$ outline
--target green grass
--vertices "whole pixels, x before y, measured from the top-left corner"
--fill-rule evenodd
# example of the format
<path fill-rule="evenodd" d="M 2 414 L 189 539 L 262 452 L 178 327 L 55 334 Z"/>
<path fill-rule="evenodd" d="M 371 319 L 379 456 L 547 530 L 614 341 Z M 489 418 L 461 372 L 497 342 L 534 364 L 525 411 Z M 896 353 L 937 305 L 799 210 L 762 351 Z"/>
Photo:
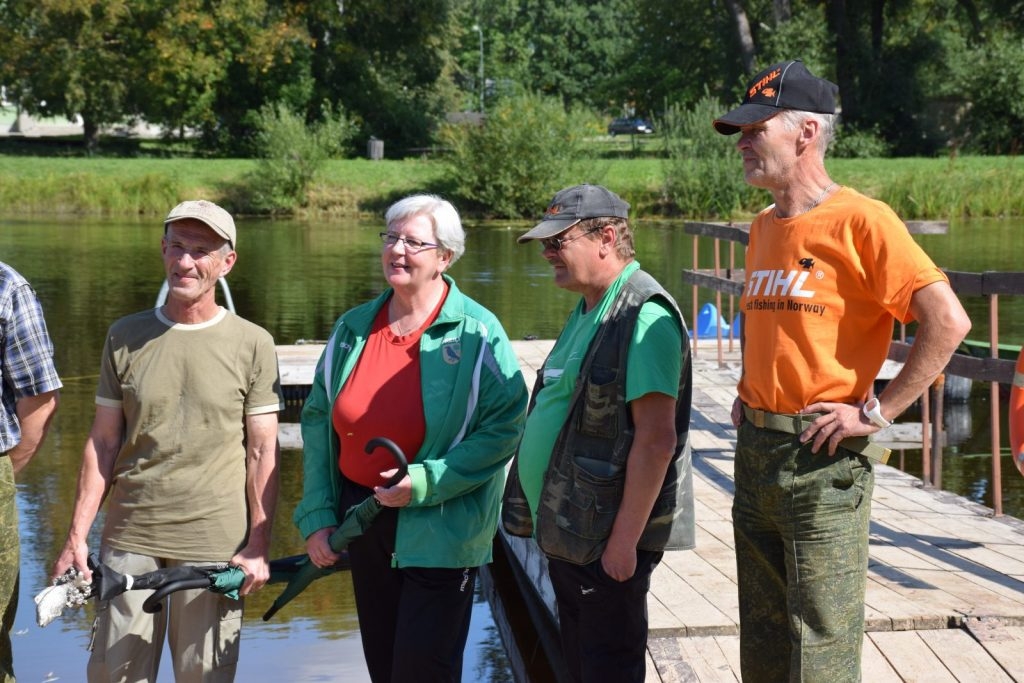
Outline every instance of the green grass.
<path fill-rule="evenodd" d="M 245 212 L 245 174 L 255 166 L 252 160 L 137 157 L 100 157 L 36 156 L 4 154 L 7 148 L 0 148 L 0 212 L 6 215 L 59 214 L 94 215 L 160 215 L 182 198 L 203 197 L 218 201 L 238 212 Z M 833 179 L 888 203 L 905 219 L 945 219 L 970 216 L 1024 216 L 1024 161 L 1016 157 L 958 157 L 954 158 L 831 159 L 826 162 Z M 374 161 L 363 159 L 329 161 L 299 215 L 377 215 L 394 200 L 411 192 L 446 192 L 443 164 L 437 157 Z M 644 140 L 646 149 L 637 154 L 626 153 L 630 144 L 618 138 L 603 146 L 593 159 L 578 164 L 573 182 L 592 182 L 606 185 L 631 203 L 635 216 L 675 215 L 679 211 L 663 199 L 663 160 L 656 156 L 655 140 Z M 607 153 L 611 147 L 620 148 L 621 155 Z M 550 198 L 537 197 L 539 208 Z M 738 156 L 735 171 L 742 172 Z"/>

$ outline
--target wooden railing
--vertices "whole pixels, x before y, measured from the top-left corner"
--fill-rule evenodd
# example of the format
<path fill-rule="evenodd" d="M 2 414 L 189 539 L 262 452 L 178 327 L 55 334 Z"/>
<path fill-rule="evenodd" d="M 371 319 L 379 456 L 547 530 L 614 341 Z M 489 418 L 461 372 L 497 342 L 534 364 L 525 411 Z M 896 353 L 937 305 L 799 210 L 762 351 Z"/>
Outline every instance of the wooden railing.
<path fill-rule="evenodd" d="M 1016 362 L 998 358 L 999 344 L 998 306 L 1000 295 L 1024 295 L 1024 272 L 997 272 L 971 273 L 946 270 L 946 274 L 957 296 L 982 296 L 988 298 L 991 357 L 985 358 L 955 353 L 934 385 L 921 396 L 922 434 L 922 479 L 928 486 L 941 487 L 942 439 L 942 403 L 944 375 L 949 374 L 989 383 L 991 398 L 991 437 L 993 508 L 997 517 L 1002 515 L 1002 489 L 1000 452 L 1002 415 L 999 384 L 1012 384 Z M 692 285 L 693 325 L 695 329 L 699 311 L 698 288 L 706 288 L 715 292 L 716 309 L 722 313 L 722 295 L 728 296 L 728 320 L 732 320 L 736 299 L 743 293 L 744 271 L 736 266 L 736 246 L 745 248 L 749 240 L 749 224 L 728 224 L 687 222 L 683 227 L 687 234 L 693 235 L 693 269 L 683 269 L 682 276 L 684 282 Z M 908 231 L 917 234 L 943 234 L 948 231 L 948 223 L 931 221 L 907 222 Z M 900 339 L 891 343 L 888 359 L 904 363 L 912 346 L 906 342 L 905 326 L 900 325 Z M 726 345 L 731 349 L 739 341 L 733 338 L 732 327 L 724 338 L 720 327 L 716 324 L 718 361 L 722 364 Z M 700 238 L 713 239 L 713 267 L 700 268 Z M 727 244 L 727 265 L 722 265 L 722 242 Z M 697 353 L 697 330 L 693 329 L 694 353 Z"/>

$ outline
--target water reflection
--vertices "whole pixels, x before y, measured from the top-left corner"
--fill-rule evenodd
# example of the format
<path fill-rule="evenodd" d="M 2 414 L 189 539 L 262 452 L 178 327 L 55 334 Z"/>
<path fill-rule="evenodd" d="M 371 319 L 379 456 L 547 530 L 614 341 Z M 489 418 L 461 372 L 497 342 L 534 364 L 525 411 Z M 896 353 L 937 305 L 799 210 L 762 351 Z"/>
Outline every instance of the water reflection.
<path fill-rule="evenodd" d="M 19 480 L 23 559 L 21 607 L 15 629 L 16 662 L 20 681 L 43 681 L 51 671 L 63 681 L 82 680 L 91 611 L 72 611 L 43 630 L 36 626 L 31 596 L 45 585 L 48 566 L 60 549 L 71 513 L 82 445 L 91 422 L 98 363 L 106 329 L 114 319 L 153 305 L 163 276 L 159 252 L 160 222 L 69 221 L 3 221 L 0 233 L 0 258 L 21 271 L 34 285 L 43 303 L 56 347 L 58 368 L 65 382 L 61 406 L 44 450 Z M 381 291 L 379 223 L 240 221 L 239 260 L 229 279 L 239 314 L 269 329 L 279 343 L 325 338 L 337 314 Z M 239 681 L 365 681 L 348 575 L 340 574 L 319 581 L 266 625 L 259 618 L 277 594 L 272 586 L 248 602 Z M 451 270 L 462 289 L 496 313 L 513 340 L 530 334 L 549 339 L 559 331 L 576 296 L 552 287 L 550 269 L 534 245 L 517 245 L 515 239 L 527 224 L 469 225 L 466 254 Z M 946 414 L 950 438 L 943 464 L 945 487 L 991 506 L 988 391 L 977 384 L 966 413 L 958 406 Z M 1020 221 L 980 221 L 955 224 L 949 235 L 918 238 L 942 267 L 969 271 L 1018 269 L 1016 252 L 1005 245 L 1019 242 Z M 665 284 L 690 317 L 692 296 L 678 273 L 692 266 L 692 240 L 677 223 L 642 223 L 637 233 L 637 249 L 641 263 Z M 501 680 L 505 673 L 500 644 L 485 602 L 479 600 L 474 614 L 472 644 L 467 650 L 466 680 Z M 285 453 L 279 509 L 275 522 L 273 554 L 277 557 L 300 553 L 303 545 L 289 518 L 301 494 L 301 463 L 297 452 Z M 1007 456 L 1003 461 L 1005 512 L 1024 517 L 1024 483 Z M 1001 300 L 1003 341 L 1024 342 L 1024 301 Z M 988 312 L 984 299 L 964 301 L 976 325 L 971 337 L 986 338 Z M 920 476 L 920 450 L 902 453 L 903 467 Z M 703 244 L 702 265 L 713 263 L 710 243 Z M 699 303 L 713 300 L 713 292 L 700 291 Z"/>

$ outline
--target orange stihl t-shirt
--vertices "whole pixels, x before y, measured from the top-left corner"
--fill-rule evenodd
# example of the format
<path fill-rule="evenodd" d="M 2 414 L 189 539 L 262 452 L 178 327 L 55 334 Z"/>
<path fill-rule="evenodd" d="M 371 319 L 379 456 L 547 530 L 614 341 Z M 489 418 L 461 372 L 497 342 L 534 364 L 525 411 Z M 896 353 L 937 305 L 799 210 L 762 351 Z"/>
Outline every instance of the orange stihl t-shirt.
<path fill-rule="evenodd" d="M 894 318 L 908 323 L 912 318 L 909 309 L 913 292 L 929 284 L 948 280 L 912 238 L 904 224 L 888 206 L 844 187 L 816 208 L 794 218 L 777 218 L 772 207 L 762 212 L 752 223 L 746 262 L 746 284 L 740 303 L 744 317 L 743 375 L 737 388 L 742 401 L 751 407 L 778 413 L 794 413 L 816 401 L 852 402 L 863 400 L 887 355 L 893 332 Z"/>

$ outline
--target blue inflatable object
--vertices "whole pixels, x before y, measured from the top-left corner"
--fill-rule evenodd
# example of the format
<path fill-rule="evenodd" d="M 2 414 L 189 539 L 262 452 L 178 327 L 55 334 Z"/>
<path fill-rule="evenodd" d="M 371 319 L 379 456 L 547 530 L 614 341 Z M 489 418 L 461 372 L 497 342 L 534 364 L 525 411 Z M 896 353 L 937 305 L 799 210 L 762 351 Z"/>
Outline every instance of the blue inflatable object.
<path fill-rule="evenodd" d="M 740 337 L 742 328 L 741 321 L 741 314 L 737 313 L 734 318 L 731 326 L 734 337 L 738 339 Z"/>
<path fill-rule="evenodd" d="M 721 329 L 722 335 L 728 334 L 730 327 L 719 313 L 716 306 L 710 303 L 706 303 L 699 311 L 696 327 L 696 332 L 699 337 L 717 336 L 717 329 Z"/>

